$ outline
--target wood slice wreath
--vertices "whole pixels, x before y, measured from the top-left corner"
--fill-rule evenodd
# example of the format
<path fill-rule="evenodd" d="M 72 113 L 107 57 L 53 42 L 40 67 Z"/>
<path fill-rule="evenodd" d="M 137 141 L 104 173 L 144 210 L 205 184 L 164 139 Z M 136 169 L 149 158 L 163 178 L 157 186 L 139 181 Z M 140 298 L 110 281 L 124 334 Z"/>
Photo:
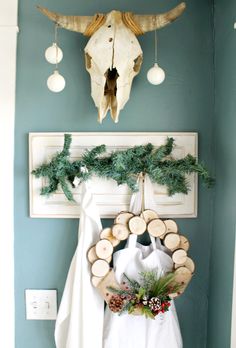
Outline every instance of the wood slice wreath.
<path fill-rule="evenodd" d="M 110 288 L 119 289 L 120 285 L 116 281 L 114 272 L 110 265 L 114 248 L 122 241 L 127 239 L 130 234 L 142 235 L 147 230 L 150 235 L 154 237 L 159 237 L 171 256 L 173 261 L 173 280 L 178 286 L 178 291 L 169 294 L 169 297 L 172 299 L 181 295 L 188 285 L 195 270 L 195 265 L 193 261 L 187 254 L 190 245 L 188 239 L 180 233 L 175 221 L 170 219 L 160 219 L 155 211 L 147 209 L 142 212 L 139 216 L 133 214 L 129 212 L 122 212 L 117 215 L 114 221 L 114 226 L 103 229 L 100 235 L 100 240 L 88 250 L 87 258 L 91 264 L 92 283 L 99 291 L 109 306 L 113 308 L 120 305 Z"/>

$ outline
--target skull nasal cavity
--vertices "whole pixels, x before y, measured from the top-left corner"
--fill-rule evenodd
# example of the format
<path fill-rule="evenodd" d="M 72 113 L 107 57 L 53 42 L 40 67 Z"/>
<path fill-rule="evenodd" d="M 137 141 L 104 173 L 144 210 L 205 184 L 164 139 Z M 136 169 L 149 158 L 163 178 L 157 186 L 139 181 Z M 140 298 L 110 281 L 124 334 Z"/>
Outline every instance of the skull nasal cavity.
<path fill-rule="evenodd" d="M 104 90 L 104 95 L 109 95 L 116 96 L 117 89 L 116 82 L 116 81 L 119 76 L 118 72 L 117 72 L 116 68 L 112 68 L 114 69 L 108 69 L 105 74 L 106 80 L 106 82 Z"/>

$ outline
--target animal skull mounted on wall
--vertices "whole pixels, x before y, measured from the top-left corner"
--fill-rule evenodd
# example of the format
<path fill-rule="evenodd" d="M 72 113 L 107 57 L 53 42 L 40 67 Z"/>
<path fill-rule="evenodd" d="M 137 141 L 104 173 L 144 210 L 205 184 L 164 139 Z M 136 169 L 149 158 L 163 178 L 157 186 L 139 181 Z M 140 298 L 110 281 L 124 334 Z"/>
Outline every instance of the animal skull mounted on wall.
<path fill-rule="evenodd" d="M 58 24 L 62 28 L 81 33 L 91 37 L 84 50 L 85 56 L 86 68 L 90 75 L 91 79 L 91 94 L 96 106 L 98 109 L 98 121 L 101 123 L 106 116 L 109 109 L 114 122 L 118 122 L 119 113 L 129 99 L 133 78 L 139 73 L 141 66 L 143 53 L 136 36 L 164 27 L 179 17 L 186 7 L 185 3 L 181 3 L 176 7 L 168 12 L 162 14 L 152 15 L 138 15 L 130 13 L 123 13 L 119 11 L 112 11 L 107 14 L 97 14 L 94 16 L 66 16 L 53 12 L 41 7 L 37 8 L 51 20 Z"/>

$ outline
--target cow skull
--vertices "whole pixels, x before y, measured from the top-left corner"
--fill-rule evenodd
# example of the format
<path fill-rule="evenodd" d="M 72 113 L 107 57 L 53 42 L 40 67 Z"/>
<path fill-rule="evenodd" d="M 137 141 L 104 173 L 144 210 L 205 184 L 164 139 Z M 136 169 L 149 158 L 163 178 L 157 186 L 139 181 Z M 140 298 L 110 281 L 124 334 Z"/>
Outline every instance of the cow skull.
<path fill-rule="evenodd" d="M 85 56 L 86 68 L 90 75 L 91 79 L 91 94 L 96 106 L 98 109 L 98 121 L 101 123 L 106 116 L 109 109 L 114 122 L 118 122 L 119 113 L 129 99 L 133 78 L 139 73 L 142 62 L 142 50 L 136 36 L 151 31 L 162 28 L 173 21 L 180 16 L 186 7 L 185 3 L 182 3 L 173 9 L 163 14 L 151 15 L 137 15 L 129 13 L 123 13 L 119 11 L 112 11 L 106 15 L 100 14 L 93 16 L 66 16 L 53 12 L 41 7 L 38 7 L 41 12 L 61 27 L 69 30 L 82 33 L 87 36 L 91 36 L 85 48 Z"/>

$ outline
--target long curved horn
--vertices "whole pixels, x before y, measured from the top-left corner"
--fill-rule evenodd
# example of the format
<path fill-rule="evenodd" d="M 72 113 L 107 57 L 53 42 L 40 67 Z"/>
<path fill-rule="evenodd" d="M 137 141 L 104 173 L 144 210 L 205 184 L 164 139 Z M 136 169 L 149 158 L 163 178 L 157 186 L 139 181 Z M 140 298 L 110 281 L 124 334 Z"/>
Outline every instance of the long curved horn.
<path fill-rule="evenodd" d="M 77 32 L 81 33 L 85 33 L 87 27 L 94 21 L 95 17 L 93 16 L 67 16 L 59 14 L 55 12 L 52 12 L 47 9 L 40 6 L 37 6 L 38 10 L 43 14 L 49 18 L 51 20 L 56 23 L 61 27 L 68 30 Z"/>
<path fill-rule="evenodd" d="M 186 4 L 183 2 L 178 5 L 178 6 L 171 10 L 167 12 L 162 14 L 152 15 L 133 15 L 134 20 L 139 26 L 144 33 L 155 30 L 155 29 L 159 29 L 167 25 L 176 19 L 182 14 L 186 7 Z"/>

